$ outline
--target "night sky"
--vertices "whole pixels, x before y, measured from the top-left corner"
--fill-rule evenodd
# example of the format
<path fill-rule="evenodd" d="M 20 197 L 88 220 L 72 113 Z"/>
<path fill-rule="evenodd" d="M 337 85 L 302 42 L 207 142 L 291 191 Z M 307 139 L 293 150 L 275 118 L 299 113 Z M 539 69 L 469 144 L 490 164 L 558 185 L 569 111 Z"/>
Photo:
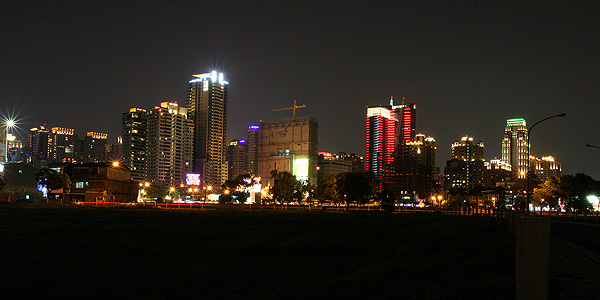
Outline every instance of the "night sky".
<path fill-rule="evenodd" d="M 486 143 L 485 160 L 501 156 L 501 142 L 506 119 L 523 117 L 531 124 L 550 115 L 566 112 L 567 117 L 553 119 L 536 126 L 532 135 L 532 155 L 554 155 L 563 164 L 563 175 L 584 172 L 600 180 L 600 149 L 584 147 L 586 143 L 600 146 L 599 122 L 600 74 L 600 6 L 597 1 L 557 1 L 533 3 L 478 1 L 415 1 L 399 3 L 282 1 L 270 3 L 215 1 L 12 1 L 0 8 L 0 110 L 5 115 L 17 115 L 21 129 L 18 135 L 25 140 L 29 128 L 43 124 L 73 128 L 81 137 L 88 131 L 107 132 L 111 141 L 120 134 L 122 113 L 133 107 L 151 108 L 164 101 L 176 101 L 185 105 L 187 84 L 194 74 L 220 70 L 229 82 L 228 140 L 245 138 L 248 124 L 291 116 L 291 111 L 270 112 L 273 108 L 291 107 L 294 99 L 308 107 L 298 110 L 299 115 L 311 115 L 319 120 L 319 151 L 364 153 L 366 105 L 388 104 L 390 97 L 417 103 L 417 131 L 435 138 L 438 147 L 437 165 L 443 168 L 450 155 L 450 144 L 466 134 Z"/>

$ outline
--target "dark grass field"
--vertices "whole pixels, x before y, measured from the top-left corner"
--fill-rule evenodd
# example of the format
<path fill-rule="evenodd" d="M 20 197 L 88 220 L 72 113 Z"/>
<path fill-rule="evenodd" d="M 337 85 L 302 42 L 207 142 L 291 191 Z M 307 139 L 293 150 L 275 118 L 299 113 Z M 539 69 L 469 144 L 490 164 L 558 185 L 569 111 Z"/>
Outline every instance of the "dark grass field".
<path fill-rule="evenodd" d="M 216 211 L 107 208 L 0 204 L 0 271 L 0 294 L 5 299 L 73 298 L 78 299 L 309 299 L 514 299 L 514 242 L 505 225 L 486 218 L 451 216 L 426 213 L 407 215 L 399 215 L 375 212 L 349 213 L 278 211 Z"/>

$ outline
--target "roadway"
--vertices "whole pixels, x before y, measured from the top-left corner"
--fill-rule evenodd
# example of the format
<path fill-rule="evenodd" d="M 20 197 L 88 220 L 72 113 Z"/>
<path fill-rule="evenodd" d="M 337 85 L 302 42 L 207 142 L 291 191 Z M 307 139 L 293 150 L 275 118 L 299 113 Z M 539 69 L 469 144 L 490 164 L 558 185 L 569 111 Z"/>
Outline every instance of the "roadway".
<path fill-rule="evenodd" d="M 571 299 L 600 299 L 600 225 L 596 224 L 587 224 L 554 220 L 551 224 L 551 242 L 550 265 L 550 299 L 556 300 Z"/>

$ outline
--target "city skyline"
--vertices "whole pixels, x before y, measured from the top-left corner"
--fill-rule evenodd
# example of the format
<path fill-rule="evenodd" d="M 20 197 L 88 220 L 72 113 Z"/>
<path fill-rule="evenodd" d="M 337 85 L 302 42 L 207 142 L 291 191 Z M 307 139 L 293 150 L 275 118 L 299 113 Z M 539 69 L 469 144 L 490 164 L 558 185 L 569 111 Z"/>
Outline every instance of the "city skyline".
<path fill-rule="evenodd" d="M 596 131 L 599 88 L 594 81 L 600 73 L 600 65 L 594 54 L 600 45 L 598 38 L 597 4 L 589 2 L 573 4 L 493 4 L 465 2 L 449 4 L 423 4 L 325 5 L 318 11 L 300 6 L 255 4 L 231 9 L 228 3 L 210 3 L 199 17 L 193 13 L 200 7 L 180 3 L 155 1 L 142 8 L 133 5 L 67 4 L 11 4 L 3 11 L 2 32 L 10 46 L 1 49 L 0 108 L 5 115 L 17 111 L 22 130 L 18 135 L 23 140 L 29 129 L 44 124 L 74 129 L 80 135 L 92 131 L 109 133 L 109 142 L 120 134 L 122 113 L 133 107 L 150 107 L 165 100 L 185 104 L 187 83 L 191 75 L 214 70 L 223 72 L 230 83 L 227 140 L 246 138 L 248 126 L 260 121 L 290 117 L 292 112 L 270 112 L 275 108 L 290 106 L 294 99 L 307 106 L 298 115 L 310 115 L 319 121 L 319 151 L 357 153 L 364 155 L 364 112 L 366 107 L 385 104 L 390 96 L 403 97 L 410 103 L 417 103 L 419 110 L 416 131 L 436 138 L 439 168 L 450 157 L 449 150 L 457 136 L 475 136 L 486 144 L 486 160 L 501 156 L 502 129 L 507 119 L 523 118 L 530 124 L 554 114 L 566 112 L 567 118 L 548 121 L 536 128 L 532 138 L 532 155 L 540 157 L 551 155 L 563 164 L 563 174 L 583 172 L 599 179 L 600 153 L 584 144 L 600 144 Z M 190 33 L 201 28 L 214 28 L 215 33 L 194 37 Z"/>

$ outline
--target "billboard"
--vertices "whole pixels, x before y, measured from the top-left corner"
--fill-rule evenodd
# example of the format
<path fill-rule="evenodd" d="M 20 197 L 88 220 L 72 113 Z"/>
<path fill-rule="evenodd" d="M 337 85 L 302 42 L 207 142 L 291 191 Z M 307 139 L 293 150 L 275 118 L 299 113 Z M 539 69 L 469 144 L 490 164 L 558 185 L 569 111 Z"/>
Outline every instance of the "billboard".
<path fill-rule="evenodd" d="M 295 175 L 298 180 L 304 180 L 308 179 L 309 171 L 309 160 L 306 158 L 300 158 L 294 160 L 294 170 L 293 175 Z"/>
<path fill-rule="evenodd" d="M 187 174 L 186 175 L 186 185 L 191 186 L 199 186 L 201 183 L 200 174 L 189 173 Z"/>

